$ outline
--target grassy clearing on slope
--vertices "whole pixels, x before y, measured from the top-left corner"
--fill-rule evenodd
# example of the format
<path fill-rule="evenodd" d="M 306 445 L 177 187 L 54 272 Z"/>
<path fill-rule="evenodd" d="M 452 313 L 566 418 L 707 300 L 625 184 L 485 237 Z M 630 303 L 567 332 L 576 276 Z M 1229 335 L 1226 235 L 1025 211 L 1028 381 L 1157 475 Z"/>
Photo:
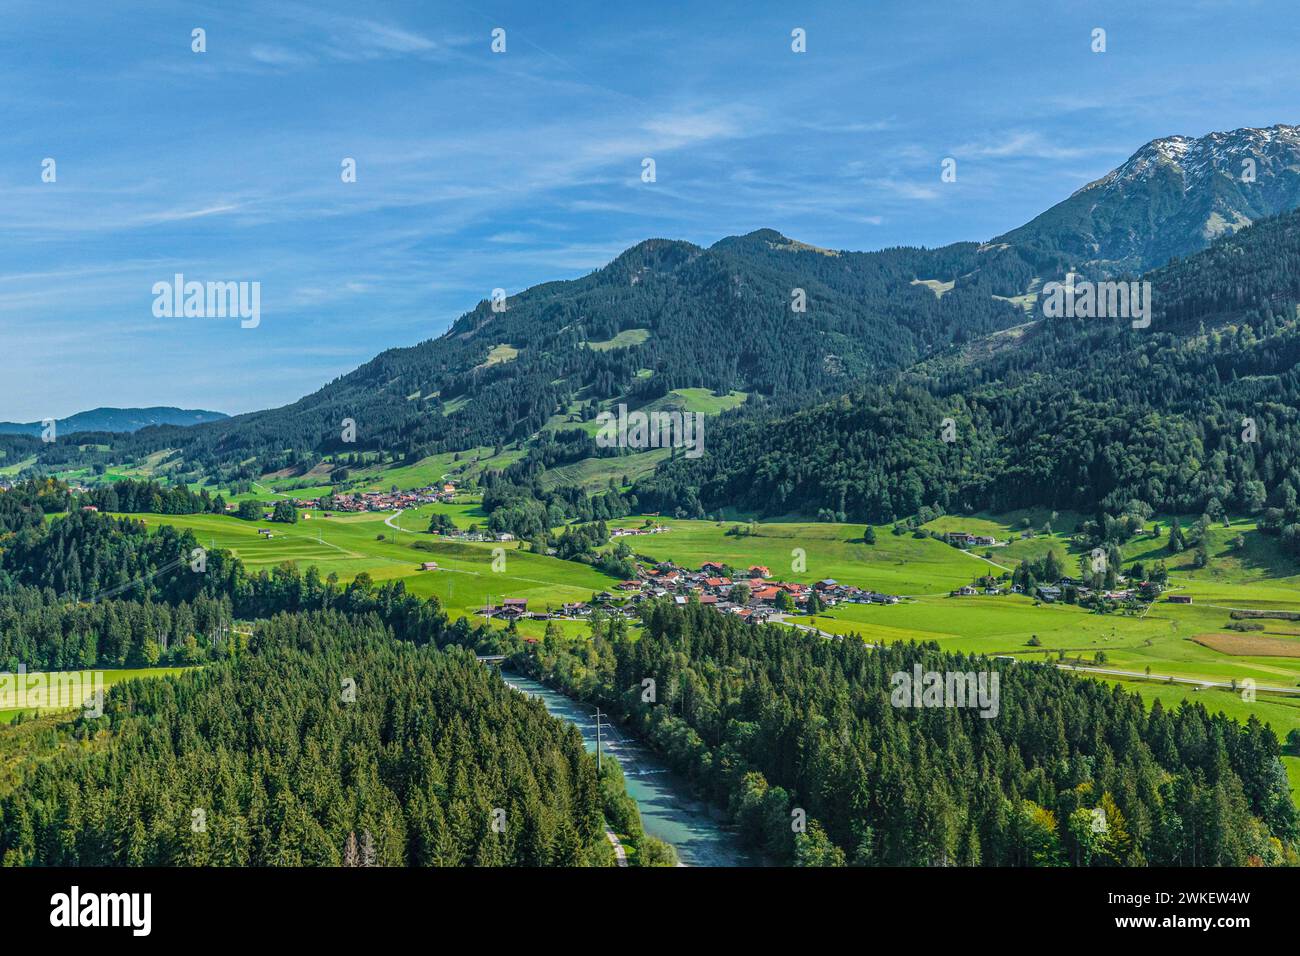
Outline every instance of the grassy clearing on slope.
<path fill-rule="evenodd" d="M 486 360 L 476 367 L 482 369 L 495 365 L 510 362 L 517 358 L 519 353 L 518 349 L 506 343 L 502 343 L 494 346 L 490 351 Z"/>
<path fill-rule="evenodd" d="M 679 388 L 671 391 L 666 395 L 646 405 L 646 410 L 677 410 L 701 413 L 708 415 L 717 415 L 743 404 L 748 399 L 748 393 L 734 390 L 723 396 L 714 395 L 711 389 L 704 388 Z"/>
<path fill-rule="evenodd" d="M 543 486 L 549 489 L 564 486 L 579 486 L 590 492 L 605 490 L 612 479 L 619 488 L 625 488 L 639 478 L 652 472 L 659 463 L 669 458 L 671 450 L 666 447 L 612 458 L 589 458 L 548 469 L 541 478 Z"/>
<path fill-rule="evenodd" d="M 611 339 L 603 341 L 590 341 L 582 343 L 588 347 L 598 351 L 605 351 L 638 345 L 647 341 L 650 336 L 650 330 L 642 328 L 622 330 Z"/>
<path fill-rule="evenodd" d="M 895 594 L 939 594 L 971 581 L 988 564 L 932 539 L 893 535 L 887 527 L 877 528 L 877 543 L 869 546 L 862 541 L 864 526 L 826 523 L 769 523 L 756 525 L 757 534 L 741 536 L 727 534 L 737 523 L 654 518 L 671 530 L 667 533 L 628 539 L 635 552 L 695 569 L 709 559 L 740 567 L 761 565 L 769 567 L 774 577 L 808 584 L 824 578 Z M 645 520 L 644 516 L 610 522 L 613 526 L 640 527 Z"/>
<path fill-rule="evenodd" d="M 102 687 L 106 690 L 116 684 L 136 678 L 153 678 L 180 674 L 193 668 L 173 667 L 156 667 L 154 668 L 87 668 L 86 670 L 102 673 L 103 677 Z M 74 710 L 81 705 L 92 690 L 87 681 L 80 685 L 83 692 L 80 699 L 72 702 L 62 701 L 57 705 L 30 706 L 0 710 L 0 724 L 10 724 L 19 713 L 32 714 L 38 712 L 50 712 Z M 30 672 L 26 675 L 29 680 L 47 672 Z"/>
<path fill-rule="evenodd" d="M 0 467 L 0 475 L 7 476 L 16 476 L 27 468 L 35 464 L 36 460 L 36 456 L 31 456 Z"/>
<path fill-rule="evenodd" d="M 501 470 L 523 457 L 524 451 L 517 449 L 504 449 L 497 455 L 492 447 L 483 446 L 459 452 L 450 452 L 426 457 L 410 464 L 392 465 L 374 464 L 348 467 L 349 477 L 345 493 L 356 491 L 388 491 L 394 486 L 404 489 L 432 486 L 448 480 L 458 485 L 473 484 L 486 469 Z M 296 489 L 306 476 L 288 478 L 272 479 L 263 478 L 259 483 L 270 492 L 286 493 L 299 497 L 314 497 L 339 490 L 328 484 Z M 262 492 L 226 500 L 238 500 L 243 497 L 266 498 L 267 494 Z"/>
<path fill-rule="evenodd" d="M 911 285 L 923 285 L 931 289 L 935 294 L 937 298 L 942 298 L 943 295 L 953 289 L 955 285 L 955 281 L 943 281 L 935 279 L 912 279 Z"/>

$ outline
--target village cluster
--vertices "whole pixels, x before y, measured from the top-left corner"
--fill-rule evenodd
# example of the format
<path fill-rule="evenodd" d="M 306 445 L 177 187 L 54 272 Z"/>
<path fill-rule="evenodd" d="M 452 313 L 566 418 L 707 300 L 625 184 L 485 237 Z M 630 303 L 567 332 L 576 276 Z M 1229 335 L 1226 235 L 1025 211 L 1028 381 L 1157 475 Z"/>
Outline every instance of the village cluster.
<path fill-rule="evenodd" d="M 330 510 L 347 513 L 405 510 L 432 503 L 449 503 L 453 501 L 456 489 L 453 483 L 445 483 L 440 486 L 432 485 L 412 490 L 381 492 L 360 492 L 347 495 L 332 495 Z M 300 509 L 321 507 L 319 499 L 294 499 L 294 506 Z"/>
<path fill-rule="evenodd" d="M 1149 603 L 1157 599 L 1165 588 L 1156 581 L 1133 581 L 1119 573 L 1113 588 L 1093 588 L 1082 578 L 1062 576 L 1052 583 L 1032 584 L 1029 589 L 1032 595 L 1046 604 L 1064 600 L 1069 603 L 1086 602 L 1096 598 L 1119 603 L 1126 602 Z M 1021 584 L 1005 580 L 1009 575 L 1003 574 L 1003 580 L 995 581 L 990 577 L 949 591 L 949 597 L 992 596 L 1025 593 L 1026 588 Z M 957 531 L 945 533 L 942 538 L 949 544 L 963 550 L 973 547 L 993 547 L 1002 545 L 992 536 Z M 1168 600 L 1175 603 L 1190 603 L 1190 599 L 1171 596 Z"/>
<path fill-rule="evenodd" d="M 497 604 L 485 605 L 480 612 L 482 616 L 504 620 L 531 619 L 583 619 L 599 609 L 602 613 L 631 617 L 644 601 L 670 597 L 676 604 L 685 604 L 694 599 L 703 605 L 753 621 L 766 621 L 775 615 L 811 613 L 843 603 L 872 604 L 897 604 L 901 597 L 841 584 L 832 579 L 825 579 L 810 585 L 773 580 L 769 567 L 757 565 L 735 570 L 722 562 L 703 563 L 698 570 L 690 570 L 665 562 L 650 566 L 640 566 L 635 579 L 620 582 L 614 590 L 596 593 L 589 602 L 564 603 L 559 609 L 528 610 L 526 598 L 508 598 Z"/>

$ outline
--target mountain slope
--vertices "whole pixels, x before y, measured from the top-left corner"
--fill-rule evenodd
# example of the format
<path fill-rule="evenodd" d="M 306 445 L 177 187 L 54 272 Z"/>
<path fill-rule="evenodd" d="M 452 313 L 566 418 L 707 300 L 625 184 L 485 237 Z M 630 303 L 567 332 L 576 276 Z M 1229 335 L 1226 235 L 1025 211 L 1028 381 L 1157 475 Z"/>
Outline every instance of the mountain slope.
<path fill-rule="evenodd" d="M 648 240 L 623 253 L 609 265 L 580 279 L 543 284 L 506 299 L 503 312 L 482 301 L 441 336 L 410 348 L 392 349 L 290 406 L 241 416 L 189 430 L 155 429 L 129 440 L 114 440 L 111 455 L 138 455 L 160 448 L 179 449 L 185 472 L 249 478 L 284 469 L 305 471 L 326 455 L 385 450 L 405 459 L 529 438 L 549 423 L 590 420 L 600 404 L 621 400 L 635 407 L 662 398 L 675 389 L 708 389 L 718 396 L 739 392 L 776 409 L 794 408 L 904 367 L 946 346 L 1024 321 L 1020 308 L 993 296 L 1022 288 L 1030 273 L 1013 255 L 985 256 L 970 242 L 939 250 L 897 249 L 873 253 L 830 252 L 795 242 L 769 229 L 702 247 L 669 240 Z M 941 296 L 915 278 L 952 280 L 969 277 Z M 343 419 L 356 422 L 356 443 L 343 441 Z M 798 289 L 806 296 L 806 311 L 792 309 Z"/>
<path fill-rule="evenodd" d="M 1280 529 L 1300 518 L 1300 211 L 1255 224 L 1198 254 L 1149 273 L 1156 311 L 1149 329 L 1134 330 L 1128 322 L 1099 319 L 1042 319 L 1020 330 L 1014 343 L 994 348 L 957 348 L 912 368 L 889 388 L 868 387 L 773 422 L 744 417 L 714 426 L 703 458 L 668 462 L 634 488 L 643 508 L 698 515 L 729 506 L 766 514 L 831 512 L 851 520 L 887 521 L 936 503 L 942 510 L 1011 509 L 1035 504 L 1074 510 L 1198 513 L 1232 510 L 1269 514 L 1265 522 Z M 943 419 L 955 419 L 956 441 L 940 440 Z"/>
<path fill-rule="evenodd" d="M 26 445 L 5 448 L 7 461 L 37 460 L 36 469 L 132 462 L 169 449 L 168 471 L 177 477 L 243 481 L 269 474 L 326 476 L 334 465 L 383 460 L 409 463 L 435 454 L 518 443 L 544 447 L 537 464 L 545 469 L 597 455 L 583 426 L 613 403 L 642 407 L 690 389 L 745 402 L 741 417 L 767 421 L 871 385 L 888 386 L 907 370 L 957 346 L 966 372 L 944 371 L 950 379 L 986 384 L 996 367 L 963 346 L 978 342 L 988 358 L 1010 353 L 1012 365 L 1044 342 L 1019 305 L 1046 280 L 1071 268 L 1100 273 L 1130 270 L 1189 253 L 1263 215 L 1300 204 L 1300 127 L 1279 126 L 1192 138 L 1172 137 L 1150 143 L 1117 169 L 1013 232 L 987 244 L 959 243 L 939 249 L 898 248 L 866 253 L 819 249 L 768 230 L 723 239 L 707 248 L 665 239 L 646 240 L 585 277 L 535 286 L 496 305 L 483 300 L 442 335 L 411 347 L 392 349 L 291 405 L 183 429 L 164 424 L 129 435 L 96 435 L 93 448 Z M 1244 158 L 1256 162 L 1253 183 L 1232 178 Z M 1068 366 L 1091 347 L 1086 341 L 1059 358 Z M 345 438 L 345 420 L 355 423 L 355 442 Z"/>
<path fill-rule="evenodd" d="M 1278 125 L 1264 129 L 1247 128 L 1200 137 L 1172 136 L 1149 142 L 1118 168 L 1083 188 L 1030 222 L 991 241 L 989 247 L 1014 246 L 1046 276 L 1070 270 L 1111 274 L 1142 271 L 1200 250 L 1218 236 L 1241 228 L 1256 220 L 1300 207 L 1300 126 Z"/>
<path fill-rule="evenodd" d="M 204 410 L 184 409 L 172 407 L 122 408 L 102 407 L 55 420 L 58 434 L 72 434 L 78 432 L 106 432 L 131 433 L 146 427 L 159 425 L 188 426 L 223 420 L 229 417 L 225 413 Z M 42 422 L 21 423 L 13 422 L 0 422 L 0 433 L 40 435 L 44 427 Z"/>

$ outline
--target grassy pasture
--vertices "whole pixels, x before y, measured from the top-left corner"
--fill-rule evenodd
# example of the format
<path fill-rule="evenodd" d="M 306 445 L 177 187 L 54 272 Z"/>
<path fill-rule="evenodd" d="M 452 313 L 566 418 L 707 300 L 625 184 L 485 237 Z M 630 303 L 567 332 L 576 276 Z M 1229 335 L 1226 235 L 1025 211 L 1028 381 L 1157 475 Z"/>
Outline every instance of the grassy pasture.
<path fill-rule="evenodd" d="M 968 583 L 989 564 L 935 540 L 893 535 L 887 526 L 877 527 L 877 544 L 868 546 L 863 540 L 864 526 L 826 523 L 770 523 L 757 525 L 757 534 L 737 536 L 727 534 L 728 530 L 745 524 L 663 518 L 656 521 L 671 529 L 668 533 L 627 539 L 637 553 L 658 561 L 670 561 L 689 568 L 697 568 L 705 561 L 719 561 L 736 567 L 767 566 L 775 578 L 807 584 L 826 578 L 896 594 L 946 594 L 949 589 Z M 628 518 L 610 522 L 611 526 L 640 527 L 645 518 Z"/>
<path fill-rule="evenodd" d="M 459 527 L 478 520 L 476 504 L 431 505 L 396 516 L 392 512 L 318 517 L 292 525 L 245 521 L 225 515 L 158 516 L 137 515 L 155 528 L 161 523 L 192 529 L 202 544 L 229 549 L 252 571 L 267 569 L 287 561 L 303 566 L 316 565 L 324 576 L 334 573 L 345 583 L 365 571 L 376 583 L 403 578 L 409 591 L 422 597 L 436 595 L 453 617 L 472 613 L 489 600 L 498 601 L 504 597 L 526 597 L 534 608 L 589 599 L 592 593 L 609 588 L 616 580 L 586 565 L 522 551 L 518 543 L 458 542 L 425 533 L 432 510 L 448 512 Z M 421 562 L 437 562 L 439 571 L 420 571 Z M 269 540 L 257 534 L 258 527 L 271 529 L 273 537 Z M 494 570 L 494 558 L 504 555 L 504 570 Z M 411 547 L 415 541 L 423 542 L 421 550 Z"/>
<path fill-rule="evenodd" d="M 659 448 L 613 458 L 589 458 L 548 469 L 541 480 L 546 488 L 565 486 L 580 486 L 590 492 L 603 492 L 611 479 L 620 487 L 625 487 L 639 478 L 652 472 L 659 463 L 669 458 L 671 450 L 667 448 Z"/>
<path fill-rule="evenodd" d="M 1300 658 L 1226 653 L 1196 641 L 1199 635 L 1224 633 L 1232 607 L 1300 609 L 1300 587 L 1293 565 L 1280 559 L 1269 542 L 1241 523 L 1213 531 L 1211 573 L 1187 570 L 1183 556 L 1170 556 L 1162 543 L 1140 541 L 1125 549 L 1126 560 L 1166 558 L 1173 586 L 1195 598 L 1191 605 L 1158 602 L 1141 615 L 1097 614 L 1069 604 L 1042 604 L 1018 595 L 951 598 L 948 592 L 992 568 L 988 562 L 932 539 L 893 535 L 889 526 L 877 526 L 874 546 L 863 543 L 863 526 L 804 522 L 765 522 L 743 537 L 726 533 L 738 523 L 654 518 L 671 531 L 625 539 L 641 556 L 694 568 L 711 559 L 737 566 L 766 565 L 775 578 L 808 583 L 825 578 L 909 597 L 898 605 L 844 605 L 802 622 L 836 634 L 856 633 L 873 642 L 931 640 L 948 649 L 1047 661 L 1080 659 L 1089 665 L 1101 651 L 1107 668 L 1132 672 L 1136 676 L 1112 678 L 1170 706 L 1189 699 L 1241 719 L 1256 713 L 1281 736 L 1300 725 L 1300 699 L 1259 692 L 1254 702 L 1227 688 L 1200 688 L 1144 678 L 1145 674 L 1290 687 L 1300 686 Z M 154 528 L 163 522 L 193 529 L 201 542 L 231 549 L 255 571 L 286 561 L 314 564 L 346 581 L 364 570 L 377 581 L 403 578 L 413 594 L 438 596 L 451 615 L 470 614 L 489 598 L 526 597 L 534 610 L 582 599 L 617 582 L 585 565 L 527 553 L 516 544 L 450 542 L 424 533 L 431 512 L 449 513 L 459 528 L 484 519 L 477 502 L 424 506 L 392 520 L 406 531 L 385 525 L 391 514 L 340 515 L 287 526 L 262 523 L 276 535 L 269 541 L 256 535 L 257 524 L 225 516 L 140 516 Z M 951 528 L 989 533 L 1004 541 L 1024 514 L 1010 518 L 944 518 Z M 1051 535 L 1016 541 L 1021 554 L 1055 546 L 1071 568 L 1067 520 Z M 1300 626 L 1286 621 L 1265 621 L 1275 640 L 1300 642 L 1285 635 Z M 518 625 L 524 635 L 541 637 L 546 623 L 524 621 Z M 1219 555 L 1238 533 L 1248 541 L 1243 552 Z M 559 622 L 566 634 L 587 635 L 586 622 Z M 505 571 L 492 571 L 494 548 L 504 548 Z M 613 527 L 641 527 L 644 516 L 610 521 Z M 1006 549 L 993 549 L 993 561 L 1014 568 Z M 439 572 L 419 572 L 421 561 L 438 561 Z M 429 551 L 411 548 L 415 540 L 429 543 Z M 1037 528 L 1048 516 L 1031 515 Z"/>
<path fill-rule="evenodd" d="M 32 466 L 36 461 L 36 456 L 31 456 L 27 458 L 8 462 L 0 466 L 0 476 L 17 476 L 25 469 Z M 1 457 L 0 461 L 5 461 Z"/>
<path fill-rule="evenodd" d="M 89 668 L 85 670 L 103 673 L 103 689 L 106 690 L 116 684 L 136 678 L 150 678 L 181 674 L 190 668 L 174 667 L 157 667 L 153 668 Z M 0 710 L 0 724 L 10 724 L 19 713 L 47 712 L 74 709 L 82 704 L 88 693 L 83 693 L 80 700 L 74 701 L 70 707 L 63 705 L 34 708 L 30 706 Z M 45 672 L 31 672 L 26 676 L 33 677 Z M 82 690 L 90 690 L 83 683 Z"/>
<path fill-rule="evenodd" d="M 588 347 L 598 351 L 605 351 L 638 345 L 648 340 L 651 334 L 649 329 L 640 328 L 622 330 L 611 339 L 602 341 L 589 341 L 582 343 Z"/>
<path fill-rule="evenodd" d="M 724 396 L 715 396 L 709 388 L 678 388 L 645 406 L 646 410 L 677 410 L 701 413 L 708 415 L 717 415 L 743 404 L 748 399 L 748 393 L 733 390 Z"/>

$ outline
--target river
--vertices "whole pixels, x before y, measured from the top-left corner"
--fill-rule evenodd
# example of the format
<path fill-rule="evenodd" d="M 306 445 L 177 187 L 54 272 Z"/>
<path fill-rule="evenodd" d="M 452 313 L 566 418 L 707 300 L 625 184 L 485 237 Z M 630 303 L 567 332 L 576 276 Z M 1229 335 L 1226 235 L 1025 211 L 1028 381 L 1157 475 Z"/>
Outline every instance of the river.
<path fill-rule="evenodd" d="M 602 722 L 602 753 L 616 757 L 624 772 L 627 791 L 638 804 L 645 832 L 673 846 L 681 863 L 688 866 L 753 866 L 758 862 L 743 848 L 737 835 L 721 825 L 708 805 L 693 796 L 688 783 L 672 771 L 643 744 L 623 733 L 620 728 Z M 577 726 L 582 734 L 588 750 L 594 752 L 596 745 L 596 723 L 590 715 L 594 708 L 584 706 L 534 680 L 511 673 L 503 673 L 504 679 L 513 687 L 542 700 L 550 713 Z"/>

